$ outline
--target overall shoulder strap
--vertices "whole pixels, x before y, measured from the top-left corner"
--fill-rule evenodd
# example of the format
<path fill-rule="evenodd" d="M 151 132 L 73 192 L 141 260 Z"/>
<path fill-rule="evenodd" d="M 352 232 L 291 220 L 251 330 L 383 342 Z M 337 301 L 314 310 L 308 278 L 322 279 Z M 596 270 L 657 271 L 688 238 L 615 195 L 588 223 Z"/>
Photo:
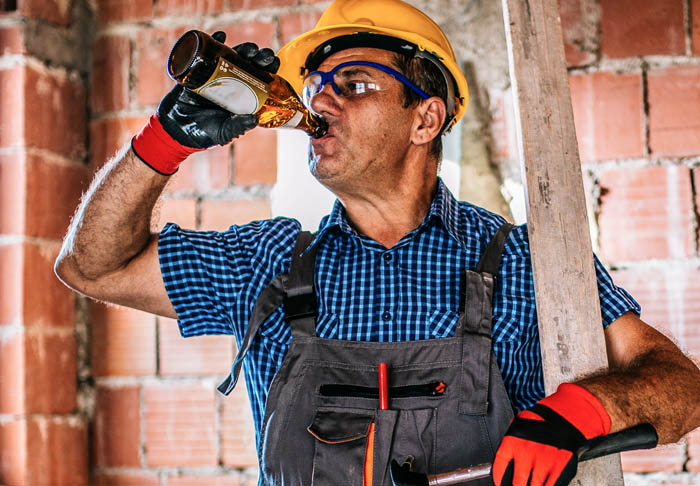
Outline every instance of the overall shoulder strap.
<path fill-rule="evenodd" d="M 221 393 L 228 395 L 235 387 L 239 377 L 243 361 L 261 325 L 278 307 L 284 303 L 286 308 L 285 292 L 289 281 L 297 282 L 295 278 L 290 278 L 294 273 L 293 269 L 300 264 L 294 260 L 299 260 L 300 253 L 309 245 L 313 238 L 311 233 L 302 231 L 298 234 L 292 254 L 292 261 L 290 273 L 277 275 L 272 281 L 259 295 L 249 319 L 245 334 L 229 375 L 217 388 Z M 312 269 L 312 285 L 313 283 L 313 267 Z M 296 289 L 296 284 L 292 284 Z"/>
<path fill-rule="evenodd" d="M 317 308 L 317 301 L 314 289 L 314 270 L 317 246 L 309 247 L 314 237 L 312 233 L 304 231 L 299 234 L 292 255 L 290 271 L 283 279 L 284 295 L 284 304 L 285 317 L 291 328 L 293 337 L 306 337 L 315 336 L 315 331 Z"/>
<path fill-rule="evenodd" d="M 481 273 L 485 272 L 495 276 L 498 272 L 505 243 L 510 232 L 515 226 L 506 222 L 498 229 L 487 246 L 479 261 L 476 270 L 477 272 Z"/>

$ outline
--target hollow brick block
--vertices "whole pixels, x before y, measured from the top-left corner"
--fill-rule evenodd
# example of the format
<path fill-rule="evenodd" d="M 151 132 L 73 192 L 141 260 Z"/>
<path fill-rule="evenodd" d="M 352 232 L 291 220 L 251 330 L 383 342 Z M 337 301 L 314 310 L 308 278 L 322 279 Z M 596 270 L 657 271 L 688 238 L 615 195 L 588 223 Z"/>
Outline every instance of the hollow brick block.
<path fill-rule="evenodd" d="M 248 186 L 258 184 L 272 184 L 276 181 L 277 173 L 277 137 L 274 130 L 262 128 L 255 128 L 233 143 L 233 181 L 236 186 Z"/>
<path fill-rule="evenodd" d="M 24 27 L 19 25 L 12 25 L 0 27 L 0 55 L 13 54 L 26 54 L 24 32 Z"/>
<path fill-rule="evenodd" d="M 314 28 L 322 12 L 308 11 L 310 12 L 302 12 L 284 15 L 280 17 L 279 21 L 280 25 L 280 31 L 283 45 L 285 44 L 294 38 Z"/>
<path fill-rule="evenodd" d="M 25 235 L 49 238 L 60 240 L 65 235 L 70 219 L 78 205 L 82 192 L 88 187 L 88 168 L 83 163 L 66 163 L 46 154 L 37 154 L 29 152 L 26 158 L 26 224 Z"/>
<path fill-rule="evenodd" d="M 231 201 L 220 199 L 202 200 L 201 207 L 201 215 L 200 228 L 204 230 L 211 230 L 224 231 L 234 224 L 245 224 L 253 221 L 267 219 L 271 218 L 271 212 L 270 203 L 268 199 Z"/>
<path fill-rule="evenodd" d="M 0 277 L 3 287 L 0 293 L 0 325 L 15 324 L 21 324 L 22 312 L 22 274 L 24 253 L 22 244 L 0 245 Z"/>
<path fill-rule="evenodd" d="M 137 310 L 97 303 L 92 303 L 91 311 L 92 331 L 92 341 L 91 346 L 93 371 L 96 376 L 135 376 L 154 375 L 156 370 L 156 340 L 155 319 L 153 315 Z"/>
<path fill-rule="evenodd" d="M 186 17 L 221 14 L 224 9 L 224 0 L 159 0 L 155 6 L 155 12 L 157 16 L 184 16 Z"/>
<path fill-rule="evenodd" d="M 90 133 L 90 160 L 91 172 L 94 172 L 104 165 L 108 160 L 116 154 L 118 150 L 130 142 L 131 138 L 139 132 L 148 121 L 148 116 L 142 117 L 130 117 L 96 120 L 91 122 L 89 127 Z"/>
<path fill-rule="evenodd" d="M 59 74 L 54 74 L 48 71 L 26 67 L 25 74 L 23 99 L 28 100 L 24 108 L 24 137 L 26 145 L 45 149 L 81 161 L 85 154 L 86 128 L 86 91 L 82 83 Z"/>
<path fill-rule="evenodd" d="M 218 463 L 217 452 L 217 442 L 215 426 L 216 418 L 215 388 L 206 384 L 185 384 L 181 385 L 169 384 L 148 386 L 144 389 L 146 462 L 151 467 L 166 466 L 213 466 Z"/>
<path fill-rule="evenodd" d="M 683 0 L 600 0 L 601 12 L 601 48 L 604 56 L 612 58 L 619 58 L 661 54 L 672 55 L 684 54 L 685 50 L 685 32 L 683 16 Z"/>
<path fill-rule="evenodd" d="M 100 23 L 104 25 L 121 22 L 139 22 L 148 20 L 153 17 L 153 0 L 97 0 L 97 16 Z"/>
<path fill-rule="evenodd" d="M 136 473 L 131 474 L 121 473 L 101 473 L 94 474 L 94 486 L 161 486 L 159 475 L 153 474 L 148 475 Z"/>
<path fill-rule="evenodd" d="M 88 472 L 87 433 L 85 423 L 77 418 L 70 419 L 34 416 L 27 420 L 27 448 L 28 462 L 27 485 L 77 486 L 88 486 Z"/>
<path fill-rule="evenodd" d="M 0 422 L 0 448 L 2 460 L 0 460 L 0 477 L 4 484 L 11 485 L 22 485 L 27 484 L 27 473 L 26 469 L 28 457 L 28 451 L 26 446 L 27 440 L 26 420 L 23 418 L 16 418 Z"/>
<path fill-rule="evenodd" d="M 26 155 L 23 149 L 14 149 L 8 153 L 0 154 L 0 234 L 23 234 L 25 229 L 25 219 L 26 213 L 24 209 L 26 198 Z"/>
<path fill-rule="evenodd" d="M 583 5 L 581 0 L 561 0 L 559 5 L 561 22 L 564 40 L 565 55 L 568 66 L 580 66 L 588 64 L 596 60 L 596 55 L 592 52 L 585 50 L 583 46 L 592 43 L 586 36 L 591 35 L 590 30 L 587 26 L 583 10 Z"/>
<path fill-rule="evenodd" d="M 638 301 L 642 309 L 641 318 L 647 323 L 657 328 L 674 339 L 683 350 L 700 360 L 700 301 L 697 297 L 700 293 L 700 270 L 680 264 L 668 264 L 661 268 L 639 268 L 614 271 L 613 276 L 616 284 L 624 288 Z"/>
<path fill-rule="evenodd" d="M 65 27 L 69 25 L 72 20 L 71 9 L 73 2 L 62 0 L 23 0 L 18 3 L 19 9 L 23 16 L 39 19 Z"/>
<path fill-rule="evenodd" d="M 656 157 L 668 156 L 672 157 L 689 156 L 700 154 L 700 101 L 700 66 L 682 66 L 653 71 L 648 74 L 648 93 L 650 146 L 652 154 Z"/>
<path fill-rule="evenodd" d="M 169 477 L 167 481 L 167 486 L 242 486 L 241 477 L 240 473 L 236 472 L 229 475 L 221 476 L 194 476 L 190 475 L 176 476 Z"/>
<path fill-rule="evenodd" d="M 24 87 L 26 74 L 24 66 L 16 66 L 10 68 L 0 69 L 0 92 L 3 93 L 3 99 L 0 105 L 0 148 L 24 145 Z"/>
<path fill-rule="evenodd" d="M 146 28 L 139 31 L 136 40 L 137 58 L 135 77 L 137 81 L 136 88 L 136 99 L 138 104 L 142 106 L 157 106 L 161 100 L 174 85 L 174 81 L 167 75 L 167 62 L 170 51 L 175 42 L 187 29 L 183 27 L 169 29 L 161 28 Z"/>
<path fill-rule="evenodd" d="M 115 35 L 99 36 L 93 46 L 93 58 L 92 87 L 90 99 L 92 111 L 98 113 L 127 109 L 129 105 L 129 85 L 131 58 L 131 42 L 128 37 Z"/>
<path fill-rule="evenodd" d="M 221 436 L 222 454 L 223 463 L 227 466 L 239 468 L 244 468 L 256 466 L 258 462 L 254 427 L 251 408 L 244 380 L 242 378 L 230 395 L 222 398 Z"/>
<path fill-rule="evenodd" d="M 159 207 L 157 211 L 157 217 L 151 226 L 151 230 L 156 232 L 160 231 L 167 222 L 177 223 L 181 228 L 196 229 L 197 200 L 193 198 L 175 199 L 170 198 L 159 201 Z"/>
<path fill-rule="evenodd" d="M 293 5 L 297 3 L 297 0 L 230 0 L 230 8 L 237 10 L 250 10 L 267 7 L 279 7 Z"/>
<path fill-rule="evenodd" d="M 224 31 L 227 35 L 226 40 L 226 44 L 232 46 L 245 42 L 252 42 L 256 44 L 260 47 L 274 47 L 276 35 L 276 24 L 269 22 L 244 22 L 233 24 L 217 25 L 210 30 L 219 30 Z M 263 6 L 264 1 L 255 0 L 255 4 L 256 8 Z"/>
<path fill-rule="evenodd" d="M 129 467 L 136 468 L 140 467 L 140 419 L 139 388 L 135 386 L 109 388 L 98 386 L 96 396 L 92 446 L 95 466 L 100 467 Z"/>
<path fill-rule="evenodd" d="M 683 464 L 685 460 L 685 448 L 683 442 L 678 442 L 680 443 L 664 445 L 651 450 L 642 450 L 625 452 L 621 454 L 622 468 L 624 472 L 642 473 L 657 472 L 681 472 L 683 469 Z"/>
<path fill-rule="evenodd" d="M 173 319 L 159 318 L 159 366 L 160 374 L 165 376 L 202 375 L 220 375 L 222 380 L 230 370 L 233 358 L 234 340 L 232 336 L 222 335 L 198 336 L 185 339 L 179 333 L 177 322 Z"/>
<path fill-rule="evenodd" d="M 230 183 L 231 175 L 229 174 L 232 149 L 231 145 L 212 147 L 204 151 L 190 155 L 181 165 L 166 188 L 166 192 L 170 194 L 184 193 L 189 194 L 205 194 L 213 190 L 228 187 Z"/>
<path fill-rule="evenodd" d="M 681 166 L 671 166 L 607 171 L 601 174 L 599 180 L 602 192 L 599 221 L 602 259 L 609 262 L 639 260 L 654 258 L 680 258 L 692 256 L 695 250 L 695 235 L 693 229 L 694 213 L 689 169 Z"/>
<path fill-rule="evenodd" d="M 73 334 L 58 334 L 29 329 L 25 336 L 24 356 L 25 404 L 26 412 L 47 414 L 54 413 L 69 413 L 76 407 L 77 387 L 77 345 Z"/>
<path fill-rule="evenodd" d="M 24 362 L 24 335 L 19 330 L 12 332 L 6 331 L 0 326 L 0 384 L 0 414 L 12 414 L 19 415 L 25 413 Z M 7 447 L 2 447 L 0 450 L 7 451 Z M 0 434 L 0 442 L 3 438 Z"/>
<path fill-rule="evenodd" d="M 641 76 L 637 74 L 594 73 L 573 76 L 569 77 L 574 118 L 581 160 L 586 161 L 639 157 L 644 156 L 644 135 L 643 112 L 642 83 Z"/>
<path fill-rule="evenodd" d="M 700 55 L 700 0 L 691 0 L 691 5 L 690 9 L 691 17 L 691 31 L 692 53 L 696 56 Z"/>

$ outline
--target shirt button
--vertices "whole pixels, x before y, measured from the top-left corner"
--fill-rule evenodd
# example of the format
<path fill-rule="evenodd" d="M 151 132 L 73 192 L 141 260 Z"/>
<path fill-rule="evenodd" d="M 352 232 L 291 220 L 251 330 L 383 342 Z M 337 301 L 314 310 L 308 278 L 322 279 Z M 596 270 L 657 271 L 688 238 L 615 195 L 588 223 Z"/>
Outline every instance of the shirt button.
<path fill-rule="evenodd" d="M 384 259 L 387 263 L 392 261 L 393 257 L 394 256 L 390 253 L 385 253 L 383 256 Z"/>
<path fill-rule="evenodd" d="M 382 319 L 386 321 L 390 320 L 392 316 L 390 312 L 388 311 L 384 311 L 382 315 Z"/>

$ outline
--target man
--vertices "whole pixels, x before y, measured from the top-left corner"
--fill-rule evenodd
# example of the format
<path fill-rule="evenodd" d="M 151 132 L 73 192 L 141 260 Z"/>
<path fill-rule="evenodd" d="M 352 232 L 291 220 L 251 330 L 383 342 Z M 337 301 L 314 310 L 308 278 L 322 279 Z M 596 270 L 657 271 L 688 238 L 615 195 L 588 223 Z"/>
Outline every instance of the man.
<path fill-rule="evenodd" d="M 228 394 L 243 366 L 258 434 L 262 484 L 389 484 L 388 465 L 393 458 L 420 472 L 440 472 L 493 460 L 493 481 L 498 484 L 564 485 L 576 470 L 576 451 L 585 441 L 647 421 L 655 426 L 662 442 L 673 442 L 700 424 L 700 372 L 669 340 L 639 319 L 639 307 L 625 291 L 615 286 L 598 261 L 596 267 L 611 372 L 561 386 L 556 393 L 544 398 L 526 226 L 511 228 L 501 217 L 454 199 L 436 175 L 440 157 L 440 137 L 466 110 L 467 87 L 444 33 L 421 12 L 397 0 L 338 0 L 330 6 L 314 29 L 291 42 L 279 52 L 280 64 L 271 51 L 247 43 L 235 49 L 263 69 L 280 71 L 303 94 L 307 107 L 330 123 L 327 136 L 311 141 L 310 167 L 315 177 L 339 197 L 315 237 L 306 237 L 295 220 L 281 218 L 232 227 L 223 233 L 186 231 L 169 224 L 158 234 L 149 233 L 150 214 L 169 177 L 189 153 L 232 140 L 257 124 L 253 116 L 235 116 L 178 87 L 166 96 L 148 126 L 96 176 L 75 217 L 55 267 L 59 277 L 71 287 L 91 297 L 178 319 L 182 335 L 234 333 L 241 349 L 229 377 L 219 389 Z M 384 390 L 377 383 L 378 364 L 387 363 L 389 405 L 378 406 Z"/>

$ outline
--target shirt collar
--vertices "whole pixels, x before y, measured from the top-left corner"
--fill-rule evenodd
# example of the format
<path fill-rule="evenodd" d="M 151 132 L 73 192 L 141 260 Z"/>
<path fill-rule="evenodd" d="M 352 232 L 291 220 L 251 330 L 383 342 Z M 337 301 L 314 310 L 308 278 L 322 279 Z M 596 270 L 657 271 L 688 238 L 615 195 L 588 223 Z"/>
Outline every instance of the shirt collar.
<path fill-rule="evenodd" d="M 418 233 L 434 221 L 440 221 L 447 231 L 462 247 L 467 247 L 463 236 L 467 233 L 459 228 L 459 203 L 439 177 L 437 190 L 426 216 L 421 224 L 409 234 Z M 358 232 L 349 224 L 344 206 L 336 199 L 331 213 L 321 220 L 317 234 L 309 248 L 314 246 L 326 236 L 332 229 L 336 228 L 346 234 L 359 237 Z"/>

